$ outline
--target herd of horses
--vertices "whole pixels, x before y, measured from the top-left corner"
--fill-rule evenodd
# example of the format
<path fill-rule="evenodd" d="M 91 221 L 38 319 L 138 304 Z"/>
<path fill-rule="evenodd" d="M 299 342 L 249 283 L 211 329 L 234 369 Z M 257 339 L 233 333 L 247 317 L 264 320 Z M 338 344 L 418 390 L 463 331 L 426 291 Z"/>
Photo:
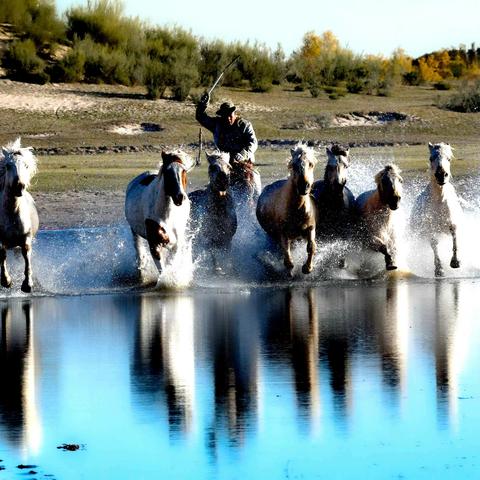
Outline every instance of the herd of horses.
<path fill-rule="evenodd" d="M 258 174 L 233 179 L 228 153 L 218 151 L 207 153 L 209 182 L 206 188 L 187 194 L 187 177 L 194 164 L 189 156 L 181 150 L 164 151 L 158 171 L 141 173 L 127 185 L 125 201 L 125 215 L 134 237 L 139 269 L 144 269 L 148 258 L 144 247 L 146 243 L 159 273 L 178 255 L 185 243 L 192 239 L 194 256 L 204 251 L 211 254 L 213 267 L 221 272 L 223 262 L 229 255 L 232 240 L 239 227 L 241 217 L 256 214 L 258 223 L 266 233 L 274 249 L 280 249 L 287 275 L 291 276 L 294 268 L 291 250 L 293 241 L 301 240 L 306 242 L 307 258 L 301 269 L 305 275 L 312 271 L 317 242 L 347 239 L 384 255 L 386 270 L 396 270 L 397 234 L 394 218 L 402 200 L 403 182 L 399 168 L 392 164 L 386 165 L 375 176 L 376 188 L 362 193 L 356 198 L 346 185 L 349 163 L 349 149 L 335 144 L 326 148 L 327 158 L 323 180 L 314 181 L 314 169 L 318 161 L 314 149 L 300 141 L 291 151 L 287 178 L 273 182 L 261 190 Z M 32 242 L 39 225 L 35 204 L 27 189 L 37 169 L 37 161 L 30 147 L 23 148 L 19 139 L 1 148 L 0 165 L 0 284 L 10 288 L 12 281 L 6 267 L 6 250 L 20 246 L 25 262 L 24 280 L 20 289 L 29 293 L 33 287 L 31 260 Z M 450 162 L 453 157 L 452 148 L 446 143 L 429 144 L 430 158 L 430 180 L 415 202 L 411 214 L 411 227 L 415 233 L 429 239 L 434 255 L 434 270 L 437 277 L 445 274 L 438 251 L 439 235 L 445 233 L 452 235 L 451 268 L 459 268 L 457 229 L 462 213 L 459 199 L 451 182 Z M 337 267 L 345 268 L 345 259 L 341 257 Z"/>

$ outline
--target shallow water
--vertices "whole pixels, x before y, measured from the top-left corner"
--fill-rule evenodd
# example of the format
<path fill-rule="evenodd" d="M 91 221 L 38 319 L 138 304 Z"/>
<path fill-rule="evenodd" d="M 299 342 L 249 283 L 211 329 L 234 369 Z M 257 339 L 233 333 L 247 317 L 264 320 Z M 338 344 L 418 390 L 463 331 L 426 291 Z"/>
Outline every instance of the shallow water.
<path fill-rule="evenodd" d="M 80 479 L 101 478 L 358 478 L 359 472 L 367 478 L 475 478 L 480 470 L 477 435 L 480 416 L 480 332 L 478 320 L 480 285 L 479 280 L 447 280 L 428 282 L 392 278 L 388 281 L 331 283 L 316 287 L 217 289 L 197 289 L 181 293 L 122 294 L 11 299 L 2 302 L 0 424 L 0 478 L 23 478 L 18 465 L 35 465 L 36 478 Z M 64 451 L 56 448 L 63 444 L 79 444 L 79 451 Z"/>
<path fill-rule="evenodd" d="M 282 275 L 281 262 L 271 265 L 275 275 L 266 275 L 257 255 L 261 249 L 261 233 L 244 216 L 232 250 L 232 269 L 222 276 L 212 274 L 206 262 L 192 260 L 188 249 L 157 283 L 154 268 L 150 268 L 144 285 L 138 284 L 132 240 L 126 226 L 40 232 L 34 245 L 35 293 L 29 296 L 20 293 L 22 261 L 10 254 L 15 288 L 0 292 L 0 478 L 115 479 L 171 478 L 180 479 L 353 478 L 476 478 L 480 469 L 476 436 L 480 422 L 480 331 L 477 313 L 480 309 L 480 260 L 477 249 L 480 196 L 468 188 L 479 179 L 471 175 L 456 182 L 466 204 L 461 249 L 462 267 L 458 270 L 447 269 L 446 279 L 433 279 L 433 257 L 428 246 L 406 229 L 409 208 L 425 179 L 409 177 L 404 203 L 401 271 L 385 274 L 383 260 L 377 255 L 355 252 L 347 244 L 320 245 L 313 274 L 306 277 L 298 271 L 306 252 L 301 245 L 294 251 L 297 268 L 293 281 Z M 389 159 L 374 158 L 357 165 L 349 185 L 356 195 L 373 186 L 373 174 Z M 342 252 L 347 254 L 347 269 L 332 268 L 331 259 Z M 445 238 L 441 254 L 448 260 L 449 242 Z M 79 446 L 74 452 L 56 448 L 64 444 Z"/>

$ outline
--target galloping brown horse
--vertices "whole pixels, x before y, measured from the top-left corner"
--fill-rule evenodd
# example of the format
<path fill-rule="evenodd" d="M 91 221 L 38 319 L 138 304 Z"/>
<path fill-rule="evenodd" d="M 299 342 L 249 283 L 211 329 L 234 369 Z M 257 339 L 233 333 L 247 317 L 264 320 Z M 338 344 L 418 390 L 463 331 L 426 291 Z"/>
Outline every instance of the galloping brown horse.
<path fill-rule="evenodd" d="M 306 274 L 311 272 L 313 267 L 313 259 L 316 248 L 315 241 L 316 209 L 313 199 L 310 194 L 314 179 L 313 171 L 317 161 L 314 155 L 313 149 L 302 143 L 298 143 L 291 151 L 291 158 L 288 163 L 290 174 L 287 179 L 277 181 L 265 187 L 258 200 L 256 212 L 257 218 L 260 224 L 270 237 L 280 245 L 283 251 L 285 266 L 290 276 L 294 266 L 290 250 L 292 241 L 298 239 L 306 239 L 308 258 L 302 268 L 302 272 Z"/>
<path fill-rule="evenodd" d="M 400 175 L 400 171 L 397 166 L 392 164 L 386 166 L 379 172 L 375 175 L 376 189 L 362 193 L 356 200 L 356 207 L 361 217 L 362 221 L 360 234 L 365 244 L 372 249 L 381 253 L 385 256 L 386 270 L 392 270 L 397 269 L 396 260 L 396 243 L 395 212 L 399 207 L 403 189 L 402 187 L 403 181 Z"/>

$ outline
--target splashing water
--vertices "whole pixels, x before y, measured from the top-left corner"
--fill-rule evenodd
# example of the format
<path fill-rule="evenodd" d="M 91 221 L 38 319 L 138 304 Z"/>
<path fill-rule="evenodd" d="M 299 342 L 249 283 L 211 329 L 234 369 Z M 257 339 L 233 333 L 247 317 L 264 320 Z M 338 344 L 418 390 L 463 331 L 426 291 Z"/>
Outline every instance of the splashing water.
<path fill-rule="evenodd" d="M 140 282 L 132 235 L 126 224 L 110 227 L 48 231 L 40 231 L 33 245 L 34 295 L 99 293 L 151 286 L 157 289 L 180 289 L 190 286 L 204 288 L 232 288 L 236 290 L 263 285 L 295 283 L 299 284 L 332 280 L 356 280 L 386 275 L 383 256 L 376 252 L 360 251 L 348 241 L 318 242 L 313 271 L 310 275 L 301 274 L 301 266 L 307 257 L 305 242 L 295 242 L 291 251 L 295 266 L 293 279 L 287 278 L 280 252 L 270 242 L 256 220 L 254 211 L 245 211 L 238 215 L 239 225 L 232 243 L 231 254 L 226 271 L 215 273 L 211 267 L 209 251 L 192 260 L 191 239 L 186 238 L 184 245 L 159 277 L 152 259 L 147 255 L 149 260 Z M 459 252 L 461 269 L 448 268 L 451 255 L 451 238 L 445 234 L 439 244 L 439 252 L 445 267 L 445 277 L 480 277 L 480 257 L 477 253 L 477 227 L 480 217 L 480 194 L 472 188 L 480 179 L 478 174 L 453 179 L 464 208 L 464 220 L 458 231 Z M 409 217 L 413 202 L 429 181 L 428 174 L 422 172 L 406 177 L 404 187 L 404 194 L 398 214 L 398 270 L 424 278 L 434 278 L 433 254 L 428 241 L 420 238 L 409 229 Z M 355 196 L 375 188 L 374 176 L 385 164 L 393 162 L 392 156 L 375 156 L 354 162 L 350 168 L 348 184 Z M 20 253 L 9 251 L 7 263 L 12 275 L 13 289 L 0 289 L 0 296 L 25 296 L 20 290 L 23 273 L 23 260 Z M 340 258 L 346 258 L 346 268 L 339 268 Z"/>

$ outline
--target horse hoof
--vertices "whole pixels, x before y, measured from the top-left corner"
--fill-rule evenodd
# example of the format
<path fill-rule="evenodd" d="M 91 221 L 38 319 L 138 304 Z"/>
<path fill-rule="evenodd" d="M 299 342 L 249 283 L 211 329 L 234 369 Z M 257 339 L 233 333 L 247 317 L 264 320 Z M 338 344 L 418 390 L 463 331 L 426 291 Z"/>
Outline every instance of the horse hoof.
<path fill-rule="evenodd" d="M 311 273 L 312 269 L 312 266 L 306 265 L 306 264 L 302 266 L 302 273 L 307 274 Z"/>
<path fill-rule="evenodd" d="M 24 281 L 21 286 L 21 290 L 25 293 L 31 293 L 32 289 L 32 287 L 28 282 Z"/>
<path fill-rule="evenodd" d="M 387 266 L 386 264 L 386 269 L 389 271 L 396 270 L 398 267 L 394 264 L 388 264 Z"/>
<path fill-rule="evenodd" d="M 435 271 L 435 277 L 442 277 L 444 276 L 444 272 L 443 268 L 439 267 L 441 268 L 436 268 Z"/>
<path fill-rule="evenodd" d="M 450 263 L 450 267 L 453 268 L 460 268 L 460 261 L 456 259 L 452 259 Z"/>
<path fill-rule="evenodd" d="M 11 279 L 2 278 L 1 281 L 1 286 L 5 288 L 10 288 L 12 284 L 12 283 Z"/>

